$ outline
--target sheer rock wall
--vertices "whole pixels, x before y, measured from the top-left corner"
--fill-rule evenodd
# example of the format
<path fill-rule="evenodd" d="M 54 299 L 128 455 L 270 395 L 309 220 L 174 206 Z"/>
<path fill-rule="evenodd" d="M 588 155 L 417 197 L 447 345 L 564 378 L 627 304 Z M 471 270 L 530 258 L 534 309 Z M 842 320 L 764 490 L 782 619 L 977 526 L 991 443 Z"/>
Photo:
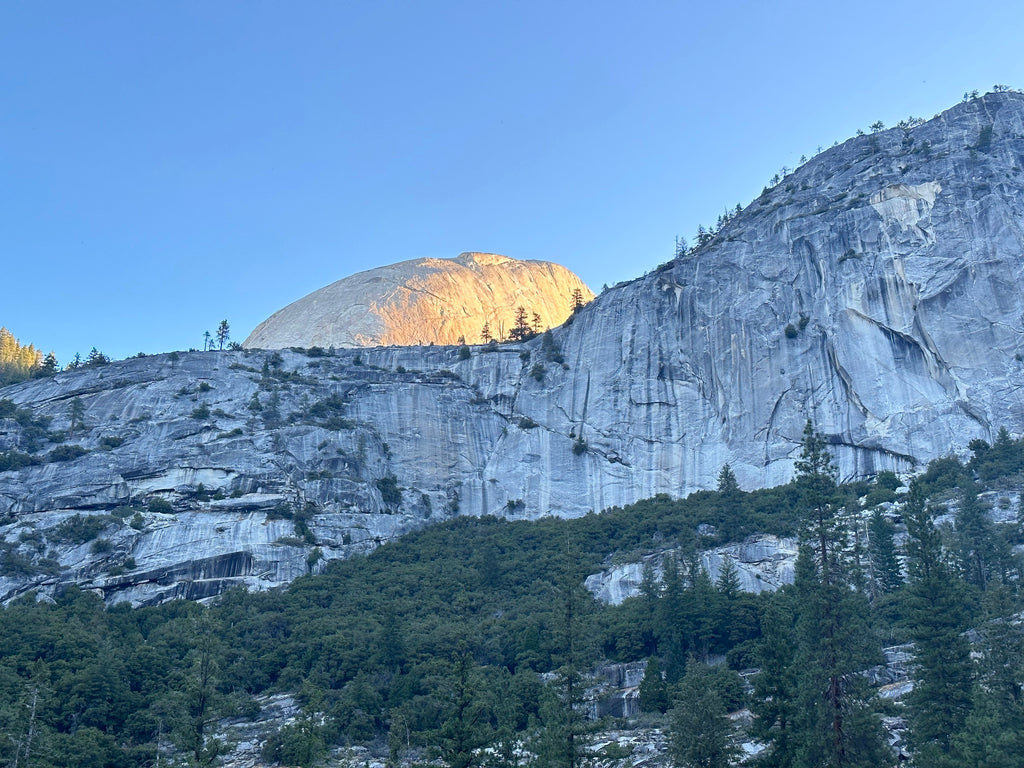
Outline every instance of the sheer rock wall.
<path fill-rule="evenodd" d="M 541 340 L 474 349 L 467 360 L 453 347 L 383 347 L 318 356 L 288 351 L 171 354 L 132 359 L 15 385 L 0 392 L 66 431 L 71 398 L 81 399 L 86 426 L 67 440 L 90 451 L 80 458 L 0 473 L 0 534 L 32 567 L 8 568 L 0 579 L 0 596 L 74 580 L 103 591 L 108 599 L 155 600 L 185 592 L 211 594 L 234 582 L 256 587 L 283 583 L 328 559 L 365 551 L 406 530 L 457 514 L 578 515 L 662 493 L 678 495 L 713 486 L 720 467 L 728 461 L 744 489 L 788 481 L 807 417 L 828 436 L 844 479 L 911 467 L 1007 429 L 1024 432 L 1024 95 L 1006 92 L 962 103 L 923 125 L 862 136 L 828 150 L 792 173 L 726 224 L 712 242 L 636 280 L 611 288 L 553 333 L 555 350 Z M 67 517 L 144 504 L 158 496 L 173 503 L 174 514 L 142 510 L 139 529 L 115 520 L 101 535 L 113 545 L 108 553 L 54 541 L 48 532 Z M 9 420 L 0 425 L 0 451 L 19 448 L 19 426 Z M 122 445 L 102 451 L 103 437 L 124 438 Z M 60 562 L 40 573 L 41 557 Z"/>

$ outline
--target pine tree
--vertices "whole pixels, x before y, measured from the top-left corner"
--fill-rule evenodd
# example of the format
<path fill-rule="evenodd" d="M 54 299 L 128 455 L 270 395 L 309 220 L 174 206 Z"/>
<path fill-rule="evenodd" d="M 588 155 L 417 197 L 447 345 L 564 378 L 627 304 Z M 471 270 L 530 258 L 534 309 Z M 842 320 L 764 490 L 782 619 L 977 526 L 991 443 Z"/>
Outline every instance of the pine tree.
<path fill-rule="evenodd" d="M 904 615 L 909 635 L 914 644 L 914 687 L 907 700 L 910 727 L 908 738 L 922 765 L 935 764 L 951 754 L 953 737 L 963 729 L 971 704 L 972 672 L 968 644 L 963 634 L 966 627 L 963 594 L 953 573 L 944 558 L 940 533 L 934 526 L 934 512 L 927 506 L 923 490 L 918 482 L 913 482 L 902 512 L 910 536 L 906 546 L 909 580 L 904 592 Z"/>
<path fill-rule="evenodd" d="M 39 375 L 44 376 L 54 375 L 60 369 L 55 354 L 51 350 L 45 357 L 39 371 Z"/>
<path fill-rule="evenodd" d="M 534 333 L 528 322 L 527 313 L 526 309 L 521 306 L 516 309 L 513 326 L 509 331 L 509 338 L 513 341 L 524 341 L 533 337 Z"/>
<path fill-rule="evenodd" d="M 578 666 L 578 657 L 580 640 L 578 627 L 583 601 L 578 593 L 580 580 L 577 572 L 579 555 L 572 541 L 567 537 L 564 566 L 560 584 L 562 616 L 562 635 L 560 664 L 554 685 L 546 687 L 541 712 L 543 724 L 536 750 L 541 768 L 579 768 L 583 761 L 585 726 L 581 709 L 583 688 Z"/>
<path fill-rule="evenodd" d="M 223 350 L 230 337 L 230 331 L 228 321 L 224 318 L 219 324 L 216 332 L 216 336 L 219 350 Z"/>
<path fill-rule="evenodd" d="M 963 485 L 955 518 L 957 545 L 960 562 L 967 582 L 984 591 L 997 572 L 999 562 L 1008 559 L 1001 550 L 1001 543 L 995 534 L 985 507 L 979 499 L 976 485 L 972 482 L 968 482 Z"/>
<path fill-rule="evenodd" d="M 798 701 L 795 622 L 796 614 L 791 588 L 785 588 L 771 597 L 762 617 L 762 638 L 757 650 L 759 671 L 754 680 L 754 695 L 751 708 L 756 716 L 750 728 L 754 736 L 771 744 L 770 749 L 761 757 L 760 764 L 767 768 L 789 768 L 794 765 L 800 744 L 799 720 L 801 712 Z"/>
<path fill-rule="evenodd" d="M 68 408 L 69 427 L 68 428 L 68 436 L 73 437 L 76 431 L 84 427 L 84 405 L 79 397 L 74 397 L 69 401 Z"/>
<path fill-rule="evenodd" d="M 730 600 L 735 598 L 740 594 L 741 586 L 739 575 L 731 557 L 726 554 L 723 559 L 716 585 L 717 590 L 725 599 Z"/>
<path fill-rule="evenodd" d="M 877 507 L 873 512 L 868 525 L 869 533 L 869 550 L 871 570 L 876 594 L 895 592 L 902 584 L 902 578 L 894 541 L 894 526 Z"/>
<path fill-rule="evenodd" d="M 735 474 L 727 462 L 722 468 L 717 479 L 717 489 L 719 493 L 732 497 L 739 493 L 740 489 Z"/>
<path fill-rule="evenodd" d="M 224 649 L 218 637 L 218 630 L 211 615 L 205 612 L 190 622 L 189 639 L 192 649 L 189 655 L 191 665 L 183 680 L 176 698 L 172 736 L 176 744 L 188 757 L 189 765 L 203 768 L 217 764 L 226 745 L 211 734 L 221 707 L 221 695 L 217 688 L 217 678 Z"/>
<path fill-rule="evenodd" d="M 771 764 L 807 768 L 881 765 L 887 750 L 873 701 L 873 697 L 861 672 L 881 660 L 866 620 L 868 607 L 863 595 L 852 589 L 846 534 L 837 515 L 837 472 L 823 437 L 809 419 L 805 427 L 800 459 L 796 462 L 803 520 L 800 531 L 800 550 L 793 587 L 794 625 L 793 633 L 795 674 L 791 678 L 796 709 L 788 711 L 787 730 L 776 739 L 769 730 L 774 746 Z M 770 643 L 784 642 L 789 628 L 776 626 L 784 638 L 768 638 Z"/>
<path fill-rule="evenodd" d="M 29 378 L 37 372 L 42 362 L 42 353 L 31 345 L 23 345 L 5 328 L 0 328 L 0 386 Z"/>
<path fill-rule="evenodd" d="M 711 672 L 706 666 L 691 659 L 679 687 L 679 695 L 671 716 L 670 750 L 675 765 L 681 768 L 728 768 L 739 751 L 732 741 L 733 726 L 727 715 L 724 703 L 712 684 Z"/>
<path fill-rule="evenodd" d="M 95 347 L 93 347 L 87 356 L 85 365 L 90 366 L 96 366 L 108 364 L 110 362 L 110 358 Z"/>
<path fill-rule="evenodd" d="M 640 709 L 644 712 L 656 712 L 663 713 L 667 711 L 670 705 L 668 687 L 662 675 L 661 667 L 656 657 L 652 656 L 648 661 L 638 690 Z"/>
<path fill-rule="evenodd" d="M 570 310 L 571 314 L 575 314 L 577 312 L 587 303 L 584 301 L 582 292 L 580 288 L 575 288 L 572 292 L 570 302 Z"/>
<path fill-rule="evenodd" d="M 441 686 L 440 694 L 444 699 L 445 718 L 437 734 L 437 745 L 440 756 L 448 768 L 470 768 L 478 762 L 479 757 L 478 750 L 487 742 L 487 735 L 483 720 L 484 709 L 481 697 L 481 684 L 478 671 L 469 652 L 462 652 L 453 658 L 447 678 Z"/>

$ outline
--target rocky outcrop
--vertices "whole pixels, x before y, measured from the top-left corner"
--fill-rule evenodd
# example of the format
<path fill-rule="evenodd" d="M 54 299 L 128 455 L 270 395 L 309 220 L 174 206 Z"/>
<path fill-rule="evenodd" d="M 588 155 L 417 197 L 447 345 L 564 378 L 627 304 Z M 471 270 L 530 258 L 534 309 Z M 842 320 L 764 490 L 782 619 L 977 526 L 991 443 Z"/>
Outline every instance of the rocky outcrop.
<path fill-rule="evenodd" d="M 405 261 L 355 274 L 316 291 L 283 308 L 259 325 L 243 343 L 244 348 L 275 349 L 294 347 L 359 347 L 389 345 L 445 344 L 485 342 L 481 332 L 486 323 L 492 338 L 504 338 L 514 326 L 517 308 L 524 308 L 532 325 L 536 313 L 539 329 L 560 325 L 568 317 L 575 290 L 585 303 L 593 298 L 593 292 L 571 271 L 555 263 L 532 260 L 524 261 L 489 253 L 464 253 L 454 259 L 421 259 Z"/>
<path fill-rule="evenodd" d="M 710 549 L 700 552 L 701 565 L 713 581 L 717 582 L 726 562 L 732 563 L 741 591 L 753 593 L 778 590 L 783 585 L 793 583 L 797 552 L 797 539 L 758 534 L 739 542 Z M 599 600 L 610 605 L 618 605 L 628 598 L 638 595 L 646 571 L 656 584 L 661 584 L 664 574 L 663 563 L 666 555 L 681 556 L 681 552 L 673 550 L 650 554 L 638 561 L 614 566 L 592 575 L 585 580 L 585 587 Z"/>
<path fill-rule="evenodd" d="M 11 596 L 37 584 L 82 580 L 112 599 L 150 600 L 180 588 L 207 594 L 228 583 L 279 584 L 327 559 L 365 550 L 404 531 L 457 514 L 579 515 L 662 493 L 680 495 L 712 485 L 727 461 L 745 489 L 788 481 L 807 417 L 827 435 L 844 479 L 909 468 L 981 438 L 991 441 L 1001 424 L 1019 435 L 1024 423 L 1024 95 L 1002 92 L 961 104 L 923 125 L 858 137 L 818 155 L 730 220 L 712 241 L 632 282 L 608 290 L 547 337 L 520 344 L 472 347 L 468 356 L 453 347 L 381 347 L 362 350 L 195 353 L 132 359 L 18 384 L 0 392 L 39 417 L 52 417 L 51 432 L 69 432 L 70 403 L 78 398 L 85 420 L 63 443 L 32 438 L 17 420 L 0 421 L 0 450 L 30 454 L 37 463 L 0 473 L 0 512 L 7 559 L 0 594 Z M 76 514 L 113 514 L 118 507 L 131 508 L 103 531 L 109 551 L 57 541 L 46 532 Z M 158 497 L 173 505 L 170 513 L 146 506 Z M 147 573 L 144 587 L 123 576 Z"/>

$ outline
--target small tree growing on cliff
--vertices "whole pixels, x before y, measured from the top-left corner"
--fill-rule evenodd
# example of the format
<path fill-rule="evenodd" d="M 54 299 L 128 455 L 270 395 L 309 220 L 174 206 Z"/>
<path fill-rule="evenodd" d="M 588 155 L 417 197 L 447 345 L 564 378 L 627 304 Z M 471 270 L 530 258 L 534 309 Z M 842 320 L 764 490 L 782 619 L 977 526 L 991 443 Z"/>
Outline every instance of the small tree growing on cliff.
<path fill-rule="evenodd" d="M 535 335 L 529 324 L 527 316 L 527 310 L 521 306 L 516 309 L 513 326 L 509 332 L 509 339 L 513 341 L 527 341 Z"/>
<path fill-rule="evenodd" d="M 225 319 L 219 322 L 216 334 L 219 350 L 223 350 L 229 338 L 229 326 L 228 321 Z"/>
<path fill-rule="evenodd" d="M 570 311 L 574 314 L 584 306 L 585 302 L 580 288 L 575 288 L 571 295 Z"/>

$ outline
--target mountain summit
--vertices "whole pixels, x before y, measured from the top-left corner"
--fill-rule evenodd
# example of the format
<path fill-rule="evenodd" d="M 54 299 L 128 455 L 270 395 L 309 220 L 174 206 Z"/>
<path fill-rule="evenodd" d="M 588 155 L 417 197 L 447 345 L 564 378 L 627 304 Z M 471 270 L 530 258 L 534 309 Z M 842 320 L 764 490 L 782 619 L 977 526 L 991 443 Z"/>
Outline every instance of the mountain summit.
<path fill-rule="evenodd" d="M 467 252 L 453 259 L 414 259 L 357 273 L 318 290 L 281 309 L 258 326 L 243 343 L 244 348 L 275 349 L 294 347 L 352 347 L 429 344 L 481 343 L 485 324 L 496 339 L 513 327 L 516 310 L 522 306 L 531 319 L 536 312 L 542 328 L 558 326 L 569 316 L 572 296 L 578 289 L 586 302 L 593 298 L 593 293 L 574 273 L 555 263 L 531 260 L 523 261 L 496 254 Z"/>

